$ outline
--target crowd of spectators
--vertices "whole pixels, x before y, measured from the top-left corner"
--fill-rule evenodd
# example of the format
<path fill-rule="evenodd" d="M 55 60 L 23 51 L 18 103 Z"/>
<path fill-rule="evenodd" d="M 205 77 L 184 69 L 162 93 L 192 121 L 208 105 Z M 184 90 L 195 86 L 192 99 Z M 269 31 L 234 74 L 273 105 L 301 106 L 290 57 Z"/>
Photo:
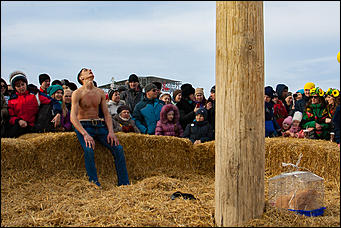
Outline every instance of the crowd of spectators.
<path fill-rule="evenodd" d="M 108 110 L 112 118 L 114 132 L 131 132 L 144 134 L 170 136 L 188 138 L 195 144 L 215 140 L 215 85 L 211 88 L 209 96 L 206 100 L 203 88 L 194 88 L 190 83 L 186 83 L 172 93 L 162 93 L 161 83 L 155 82 L 148 84 L 142 89 L 137 74 L 131 74 L 128 79 L 126 85 L 111 89 L 107 92 L 107 100 Z M 1 77 L 1 137 L 17 137 L 28 132 L 42 132 L 75 131 L 70 119 L 72 94 L 77 88 L 76 84 L 66 79 L 51 81 L 51 77 L 45 73 L 38 75 L 40 87 L 29 84 L 25 72 L 17 71 L 10 74 L 9 84 Z M 339 89 L 329 88 L 325 91 L 310 82 L 304 84 L 304 88 L 292 93 L 285 84 L 278 84 L 274 90 L 270 85 L 265 87 L 264 95 L 265 107 L 265 137 L 291 137 L 330 140 L 335 141 L 339 146 L 340 96 Z M 47 128 L 38 128 L 37 120 L 49 123 L 53 127 Z M 46 115 L 37 118 L 45 104 L 49 107 Z"/>

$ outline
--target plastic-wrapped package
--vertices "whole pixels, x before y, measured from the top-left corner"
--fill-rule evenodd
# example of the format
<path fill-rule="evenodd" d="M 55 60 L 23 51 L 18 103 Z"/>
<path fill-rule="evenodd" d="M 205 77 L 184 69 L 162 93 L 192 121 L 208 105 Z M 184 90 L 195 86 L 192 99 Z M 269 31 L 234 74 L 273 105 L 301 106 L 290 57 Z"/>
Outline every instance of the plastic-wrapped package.
<path fill-rule="evenodd" d="M 305 171 L 293 171 L 295 172 L 283 173 L 269 179 L 269 186 L 268 190 L 269 198 L 269 205 L 276 207 L 286 209 L 302 214 L 309 216 L 318 216 L 323 214 L 325 207 L 323 207 L 324 201 L 324 179 L 313 173 Z M 292 165 L 294 166 L 299 167 L 296 165 Z M 289 164 L 283 163 L 285 165 Z"/>

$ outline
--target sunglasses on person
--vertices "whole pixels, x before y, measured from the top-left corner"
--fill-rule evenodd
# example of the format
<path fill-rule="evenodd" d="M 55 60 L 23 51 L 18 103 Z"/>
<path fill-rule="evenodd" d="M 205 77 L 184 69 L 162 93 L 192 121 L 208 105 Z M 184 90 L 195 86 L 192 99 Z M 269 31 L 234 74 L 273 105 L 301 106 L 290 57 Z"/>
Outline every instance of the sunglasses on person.
<path fill-rule="evenodd" d="M 317 99 L 318 99 L 318 96 L 312 96 L 312 98 Z"/>

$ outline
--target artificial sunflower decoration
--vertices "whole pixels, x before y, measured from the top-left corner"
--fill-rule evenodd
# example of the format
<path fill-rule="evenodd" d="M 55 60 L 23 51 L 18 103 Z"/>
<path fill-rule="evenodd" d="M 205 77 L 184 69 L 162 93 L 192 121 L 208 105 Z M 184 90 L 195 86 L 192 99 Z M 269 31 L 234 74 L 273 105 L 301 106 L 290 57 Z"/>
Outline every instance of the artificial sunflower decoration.
<path fill-rule="evenodd" d="M 332 91 L 332 94 L 334 97 L 338 97 L 339 95 L 339 91 L 336 89 Z"/>
<path fill-rule="evenodd" d="M 312 88 L 311 90 L 310 88 L 310 95 L 316 95 L 316 88 Z"/>
<path fill-rule="evenodd" d="M 323 96 L 324 95 L 324 91 L 320 88 L 318 88 L 319 94 L 319 96 Z"/>

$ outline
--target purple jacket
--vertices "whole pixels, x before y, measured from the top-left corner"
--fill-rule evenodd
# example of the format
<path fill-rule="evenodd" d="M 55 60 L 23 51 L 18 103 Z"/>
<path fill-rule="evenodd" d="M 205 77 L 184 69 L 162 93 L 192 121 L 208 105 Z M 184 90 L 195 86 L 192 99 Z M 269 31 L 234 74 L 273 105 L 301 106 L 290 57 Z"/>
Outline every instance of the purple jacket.
<path fill-rule="evenodd" d="M 183 130 L 181 126 L 179 121 L 180 117 L 180 114 L 178 109 L 176 105 L 171 104 L 167 104 L 162 107 L 160 114 L 160 119 L 157 123 L 155 131 L 155 135 L 173 136 L 182 137 L 183 135 Z M 167 118 L 167 113 L 170 111 L 174 111 L 174 117 L 172 122 L 169 122 Z"/>

